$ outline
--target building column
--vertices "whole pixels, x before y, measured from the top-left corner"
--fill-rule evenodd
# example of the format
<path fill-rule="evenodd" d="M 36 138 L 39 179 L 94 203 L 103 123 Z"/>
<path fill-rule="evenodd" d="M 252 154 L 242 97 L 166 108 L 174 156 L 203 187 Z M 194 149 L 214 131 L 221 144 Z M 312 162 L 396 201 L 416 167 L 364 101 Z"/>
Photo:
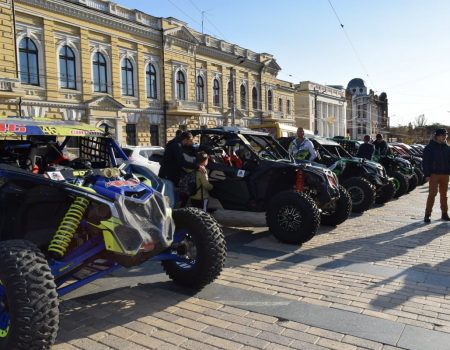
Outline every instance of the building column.
<path fill-rule="evenodd" d="M 89 41 L 89 31 L 85 29 L 80 29 L 80 50 L 81 64 L 82 88 L 83 100 L 84 102 L 92 99 L 93 89 L 93 85 L 91 54 L 90 46 Z"/>
<path fill-rule="evenodd" d="M 58 99 L 58 85 L 57 66 L 59 63 L 56 58 L 58 54 L 56 52 L 54 32 L 55 30 L 53 21 L 44 18 L 43 24 L 44 52 L 45 77 L 47 100 L 54 101 Z"/>

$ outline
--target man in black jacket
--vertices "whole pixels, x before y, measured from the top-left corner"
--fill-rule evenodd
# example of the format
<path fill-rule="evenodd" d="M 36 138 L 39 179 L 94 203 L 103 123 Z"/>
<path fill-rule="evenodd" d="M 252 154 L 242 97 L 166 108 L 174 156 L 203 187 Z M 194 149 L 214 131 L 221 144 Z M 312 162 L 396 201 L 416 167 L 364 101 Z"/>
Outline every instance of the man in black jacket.
<path fill-rule="evenodd" d="M 429 223 L 435 198 L 438 192 L 440 193 L 440 201 L 442 213 L 442 220 L 450 221 L 448 213 L 447 195 L 450 171 L 450 147 L 446 141 L 448 134 L 446 129 L 437 129 L 434 134 L 434 138 L 430 142 L 425 148 L 423 154 L 423 169 L 426 181 L 429 181 L 429 192 L 426 205 L 424 222 Z"/>
<path fill-rule="evenodd" d="M 373 144 L 375 148 L 375 154 L 380 156 L 389 154 L 388 153 L 388 146 L 385 140 L 383 140 L 383 136 L 381 134 L 377 134 L 376 136 L 376 140 L 373 143 Z"/>
<path fill-rule="evenodd" d="M 374 145 L 369 143 L 370 139 L 370 137 L 369 135 L 365 135 L 364 138 L 364 143 L 361 145 L 360 146 L 357 152 L 356 157 L 363 158 L 368 159 L 366 160 L 371 160 L 374 153 Z"/>

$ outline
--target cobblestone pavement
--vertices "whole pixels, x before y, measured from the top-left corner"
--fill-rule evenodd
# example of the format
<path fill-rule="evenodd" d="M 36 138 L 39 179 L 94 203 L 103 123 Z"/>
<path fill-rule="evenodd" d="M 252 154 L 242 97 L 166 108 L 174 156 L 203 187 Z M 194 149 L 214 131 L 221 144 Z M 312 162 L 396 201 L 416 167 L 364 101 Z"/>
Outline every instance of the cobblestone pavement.
<path fill-rule="evenodd" d="M 400 349 L 450 349 L 450 224 L 439 221 L 440 214 L 436 204 L 431 224 L 424 224 L 422 220 L 427 187 L 418 188 L 408 195 L 360 215 L 355 215 L 337 228 L 322 227 L 318 235 L 300 248 L 279 243 L 264 228 L 264 216 L 229 212 L 216 212 L 216 217 L 226 228 L 228 255 L 226 267 L 219 279 L 199 293 L 193 294 L 176 286 L 163 274 L 157 264 L 149 263 L 131 270 L 120 270 L 67 296 L 62 303 L 61 329 L 54 350 L 97 349 L 237 349 L 369 349 L 385 350 Z"/>

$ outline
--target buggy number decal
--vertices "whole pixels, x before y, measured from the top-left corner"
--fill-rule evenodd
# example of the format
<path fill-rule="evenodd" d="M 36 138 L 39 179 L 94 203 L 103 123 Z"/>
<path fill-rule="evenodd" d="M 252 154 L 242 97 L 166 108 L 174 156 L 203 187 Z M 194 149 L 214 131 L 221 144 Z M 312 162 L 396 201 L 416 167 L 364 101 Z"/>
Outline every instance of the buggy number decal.
<path fill-rule="evenodd" d="M 140 182 L 138 180 L 132 179 L 128 179 L 130 180 L 118 180 L 107 182 L 105 183 L 106 187 L 112 187 L 110 186 L 117 187 L 133 187 L 137 186 Z"/>
<path fill-rule="evenodd" d="M 237 175 L 239 177 L 244 177 L 245 175 L 245 170 L 238 170 Z"/>
<path fill-rule="evenodd" d="M 0 132 L 4 132 L 21 133 L 25 133 L 27 130 L 26 126 L 22 124 L 18 124 L 10 123 L 12 124 L 6 123 L 0 123 Z"/>
<path fill-rule="evenodd" d="M 42 131 L 43 129 L 44 134 L 51 135 L 57 135 L 57 129 L 56 127 L 48 126 L 42 126 Z"/>

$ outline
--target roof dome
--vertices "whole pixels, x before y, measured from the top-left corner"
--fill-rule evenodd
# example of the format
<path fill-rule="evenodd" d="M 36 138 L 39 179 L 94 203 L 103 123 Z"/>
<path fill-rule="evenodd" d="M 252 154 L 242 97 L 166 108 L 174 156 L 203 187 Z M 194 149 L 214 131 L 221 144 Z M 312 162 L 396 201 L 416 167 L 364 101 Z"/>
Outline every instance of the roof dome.
<path fill-rule="evenodd" d="M 386 100 L 387 96 L 388 95 L 384 92 L 383 92 L 379 95 L 379 99 L 382 101 Z"/>
<path fill-rule="evenodd" d="M 347 88 L 348 89 L 359 87 L 365 87 L 365 85 L 364 80 L 363 80 L 359 78 L 354 78 L 348 83 Z"/>

